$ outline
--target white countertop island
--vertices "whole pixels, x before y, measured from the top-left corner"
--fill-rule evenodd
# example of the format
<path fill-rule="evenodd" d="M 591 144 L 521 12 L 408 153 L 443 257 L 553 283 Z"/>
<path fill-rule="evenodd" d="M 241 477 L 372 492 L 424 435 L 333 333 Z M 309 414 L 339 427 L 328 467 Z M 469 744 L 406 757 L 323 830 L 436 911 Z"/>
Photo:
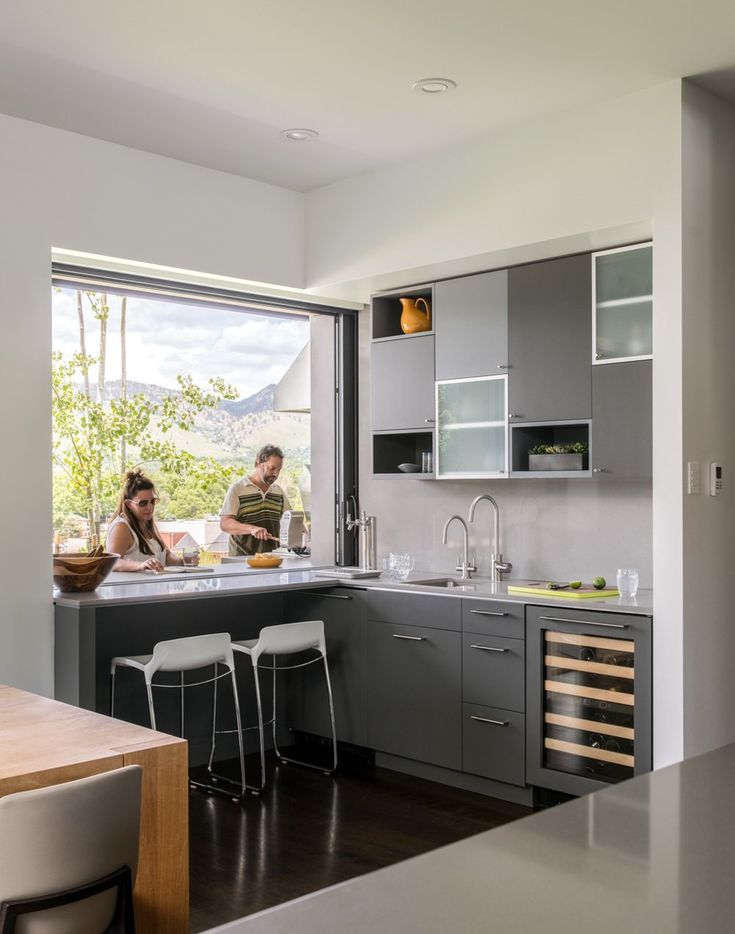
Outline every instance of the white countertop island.
<path fill-rule="evenodd" d="M 210 934 L 343 934 L 449 934 L 670 934 L 730 934 L 735 928 L 735 810 L 732 806 L 735 748 L 733 744 L 654 773 L 650 773 L 446 847 L 211 930 Z"/>

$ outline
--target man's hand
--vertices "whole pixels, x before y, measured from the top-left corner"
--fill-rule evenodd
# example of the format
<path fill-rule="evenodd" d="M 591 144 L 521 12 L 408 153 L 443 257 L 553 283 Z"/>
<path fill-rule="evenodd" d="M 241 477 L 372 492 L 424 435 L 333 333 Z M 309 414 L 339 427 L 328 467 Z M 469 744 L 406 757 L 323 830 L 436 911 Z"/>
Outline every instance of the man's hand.
<path fill-rule="evenodd" d="M 252 525 L 249 528 L 249 534 L 259 540 L 267 540 L 271 537 L 269 532 L 263 527 Z"/>

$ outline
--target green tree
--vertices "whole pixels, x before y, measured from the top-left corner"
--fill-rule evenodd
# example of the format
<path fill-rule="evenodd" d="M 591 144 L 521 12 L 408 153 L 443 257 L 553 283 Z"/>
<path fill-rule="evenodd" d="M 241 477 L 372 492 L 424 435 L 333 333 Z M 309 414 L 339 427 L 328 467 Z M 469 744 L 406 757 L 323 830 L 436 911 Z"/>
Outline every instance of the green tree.
<path fill-rule="evenodd" d="M 166 436 L 174 427 L 190 432 L 197 414 L 207 409 L 214 409 L 222 399 L 236 399 L 236 391 L 221 379 L 210 379 L 208 389 L 199 388 L 189 376 L 177 376 L 178 390 L 166 394 L 158 404 L 140 393 L 106 401 L 100 389 L 93 400 L 86 390 L 90 369 L 98 362 L 87 354 L 77 353 L 68 358 L 57 352 L 53 356 L 52 379 L 53 405 L 53 451 L 55 464 L 64 472 L 86 515 L 91 535 L 98 535 L 101 515 L 112 508 L 117 499 L 121 475 L 136 462 L 156 466 L 165 479 L 168 492 L 173 496 L 184 483 L 194 483 L 202 490 L 217 489 L 232 476 L 232 470 L 210 457 L 200 459 L 180 448 Z M 127 462 L 122 461 L 121 452 L 126 452 Z M 130 460 L 133 451 L 137 452 L 136 460 Z"/>

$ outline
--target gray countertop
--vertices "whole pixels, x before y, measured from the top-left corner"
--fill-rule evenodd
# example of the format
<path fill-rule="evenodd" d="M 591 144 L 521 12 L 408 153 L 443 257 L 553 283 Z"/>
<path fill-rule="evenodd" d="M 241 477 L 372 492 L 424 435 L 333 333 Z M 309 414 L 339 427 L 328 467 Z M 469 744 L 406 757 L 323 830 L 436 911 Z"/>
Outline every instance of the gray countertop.
<path fill-rule="evenodd" d="M 231 934 L 319 934 L 393 932 L 404 934 L 445 934 L 451 930 L 467 934 L 621 934 L 730 934 L 735 928 L 735 891 L 730 870 L 735 871 L 735 808 L 731 807 L 732 779 L 735 769 L 735 744 L 631 780 L 446 847 L 211 930 Z"/>
<path fill-rule="evenodd" d="M 254 570 L 244 564 L 224 564 L 207 571 L 180 573 L 114 573 L 93 593 L 67 594 L 55 592 L 53 601 L 60 606 L 83 607 L 143 603 L 269 592 L 276 589 L 287 590 L 340 586 L 426 594 L 454 599 L 461 597 L 496 599 L 524 604 L 648 615 L 653 613 L 653 591 L 641 589 L 636 598 L 570 599 L 557 592 L 549 591 L 548 595 L 508 594 L 507 583 L 494 584 L 487 579 L 475 578 L 455 588 L 447 589 L 411 582 L 437 578 L 445 578 L 445 574 L 415 570 L 406 582 L 385 581 L 379 578 L 350 580 L 340 577 L 315 577 L 308 561 L 294 556 L 285 558 L 282 567 L 272 570 Z M 521 584 L 525 582 L 518 580 L 509 583 Z"/>

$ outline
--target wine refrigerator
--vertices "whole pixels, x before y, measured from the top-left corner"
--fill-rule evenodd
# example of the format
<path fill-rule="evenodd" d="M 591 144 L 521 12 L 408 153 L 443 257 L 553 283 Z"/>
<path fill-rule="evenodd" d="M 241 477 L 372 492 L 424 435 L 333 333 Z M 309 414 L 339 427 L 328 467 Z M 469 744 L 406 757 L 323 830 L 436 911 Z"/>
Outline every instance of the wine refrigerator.
<path fill-rule="evenodd" d="M 526 679 L 527 781 L 536 787 L 579 796 L 652 769 L 652 687 L 651 616 L 624 613 L 528 606 L 526 620 L 527 675 Z"/>

